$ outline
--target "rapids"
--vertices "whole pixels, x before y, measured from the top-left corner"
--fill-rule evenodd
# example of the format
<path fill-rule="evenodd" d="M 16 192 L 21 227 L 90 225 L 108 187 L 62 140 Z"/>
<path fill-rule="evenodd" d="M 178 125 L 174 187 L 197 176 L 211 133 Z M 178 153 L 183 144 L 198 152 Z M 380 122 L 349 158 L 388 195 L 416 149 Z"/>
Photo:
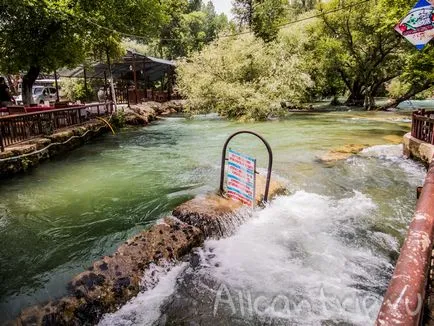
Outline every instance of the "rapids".
<path fill-rule="evenodd" d="M 115 137 L 107 135 L 57 160 L 44 164 L 27 175 L 0 181 L 0 321 L 13 318 L 23 307 L 65 295 L 67 281 L 100 256 L 112 253 L 120 243 L 167 214 L 178 204 L 194 196 L 217 188 L 221 147 L 230 133 L 243 129 L 255 130 L 269 140 L 275 155 L 274 172 L 288 184 L 288 195 L 277 198 L 265 208 L 243 217 L 244 223 L 225 239 L 209 240 L 182 263 L 156 271 L 159 281 L 117 312 L 104 316 L 101 325 L 256 325 L 299 324 L 303 325 L 372 324 L 378 310 L 415 205 L 415 187 L 421 185 L 425 172 L 422 166 L 402 157 L 402 145 L 392 145 L 386 136 L 402 136 L 410 127 L 406 120 L 388 113 L 331 113 L 323 114 L 293 115 L 282 121 L 245 124 L 221 120 L 213 116 L 199 117 L 194 119 L 170 118 L 145 128 L 128 130 Z M 317 159 L 328 151 L 347 144 L 363 144 L 367 147 L 359 154 L 335 164 L 323 164 Z M 266 156 L 262 145 L 248 136 L 242 136 L 233 144 L 234 148 L 258 157 L 259 166 L 265 167 Z"/>

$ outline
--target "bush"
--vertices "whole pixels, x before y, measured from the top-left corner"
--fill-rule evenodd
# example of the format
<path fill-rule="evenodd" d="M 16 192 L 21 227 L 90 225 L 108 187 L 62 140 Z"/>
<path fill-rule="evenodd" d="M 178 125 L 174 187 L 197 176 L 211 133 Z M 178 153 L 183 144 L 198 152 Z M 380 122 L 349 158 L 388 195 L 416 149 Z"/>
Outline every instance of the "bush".
<path fill-rule="evenodd" d="M 402 96 L 407 93 L 410 89 L 411 85 L 407 83 L 403 82 L 398 78 L 395 78 L 389 82 L 386 86 L 386 89 L 388 97 L 392 99 L 396 99 Z"/>
<path fill-rule="evenodd" d="M 126 122 L 125 113 L 123 110 L 118 110 L 117 112 L 113 114 L 110 120 L 111 125 L 117 129 L 120 129 L 125 127 L 126 126 Z"/>
<path fill-rule="evenodd" d="M 301 66 L 301 61 L 297 55 L 289 53 L 281 43 L 266 44 L 261 40 L 249 35 L 244 35 L 240 38 L 223 38 L 209 45 L 200 53 L 194 54 L 190 59 L 182 61 L 178 64 L 178 86 L 181 94 L 190 100 L 187 110 L 194 114 L 199 113 L 217 112 L 224 117 L 247 120 L 264 120 L 270 116 L 279 114 L 281 110 L 280 102 L 287 101 L 294 103 L 299 103 L 308 98 L 308 89 L 313 85 L 309 75 L 303 72 Z"/>
<path fill-rule="evenodd" d="M 85 89 L 84 80 L 76 78 L 68 78 L 61 80 L 60 84 L 62 91 L 62 96 L 72 101 L 77 101 L 79 100 L 83 102 L 88 101 L 95 97 L 95 92 L 92 87 L 88 82 L 87 89 Z"/>

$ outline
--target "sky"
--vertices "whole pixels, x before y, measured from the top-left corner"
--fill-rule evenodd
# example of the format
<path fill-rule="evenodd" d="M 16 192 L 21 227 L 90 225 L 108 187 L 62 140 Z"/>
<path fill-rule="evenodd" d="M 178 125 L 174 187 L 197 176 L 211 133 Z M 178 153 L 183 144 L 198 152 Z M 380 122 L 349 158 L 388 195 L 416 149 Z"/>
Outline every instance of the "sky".
<path fill-rule="evenodd" d="M 228 17 L 232 17 L 230 10 L 231 12 L 232 3 L 231 5 L 232 0 L 212 0 L 212 2 L 213 2 L 217 12 L 220 13 L 225 13 Z"/>

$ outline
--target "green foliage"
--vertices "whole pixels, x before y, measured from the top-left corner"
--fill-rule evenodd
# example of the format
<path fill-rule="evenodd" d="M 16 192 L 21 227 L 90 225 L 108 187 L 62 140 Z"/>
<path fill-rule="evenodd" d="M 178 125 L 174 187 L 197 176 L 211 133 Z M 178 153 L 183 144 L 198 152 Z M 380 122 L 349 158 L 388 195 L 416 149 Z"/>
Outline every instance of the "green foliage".
<path fill-rule="evenodd" d="M 121 129 L 125 127 L 126 126 L 126 122 L 125 113 L 123 110 L 119 110 L 114 114 L 113 114 L 110 120 L 110 124 L 117 129 Z"/>
<path fill-rule="evenodd" d="M 122 48 L 126 50 L 130 49 L 138 53 L 139 53 L 152 56 L 157 57 L 161 54 L 158 53 L 158 47 L 156 43 L 157 42 L 149 42 L 145 44 L 139 41 L 127 38 L 124 38 L 121 43 Z"/>
<path fill-rule="evenodd" d="M 27 171 L 32 165 L 32 161 L 26 157 L 24 157 L 20 159 L 20 161 L 23 171 Z"/>
<path fill-rule="evenodd" d="M 224 117 L 247 120 L 263 120 L 274 114 L 278 114 L 280 110 L 280 102 L 287 101 L 298 103 L 307 99 L 309 87 L 313 86 L 309 76 L 301 70 L 301 61 L 298 56 L 288 53 L 282 44 L 271 44 L 267 45 L 261 40 L 250 35 L 237 38 L 227 38 L 219 40 L 208 46 L 200 53 L 195 54 L 190 58 L 180 63 L 178 67 L 178 86 L 181 93 L 189 99 L 190 105 L 189 110 L 193 113 L 216 111 Z"/>
<path fill-rule="evenodd" d="M 247 26 L 254 32 L 255 36 L 262 38 L 266 42 L 270 42 L 276 39 L 279 29 L 279 25 L 284 22 L 287 17 L 289 7 L 287 0 L 235 0 L 233 3 L 233 12 L 237 21 L 239 22 L 240 26 Z"/>
<path fill-rule="evenodd" d="M 251 26 L 255 36 L 262 38 L 266 42 L 270 42 L 276 39 L 278 34 L 280 24 L 283 23 L 286 17 L 288 1 L 286 0 L 255 0 L 253 8 L 252 24 Z"/>
<path fill-rule="evenodd" d="M 223 14 L 217 15 L 213 4 L 210 0 L 205 6 L 201 1 L 173 0 L 167 0 L 167 13 L 170 18 L 166 24 L 162 28 L 160 38 L 161 38 L 160 47 L 160 55 L 171 58 L 185 57 L 196 51 L 200 51 L 204 45 L 208 44 L 214 40 L 220 32 L 228 28 L 228 22 L 227 17 Z"/>
<path fill-rule="evenodd" d="M 11 73 L 16 73 L 23 70 L 27 70 L 32 66 L 39 66 L 50 72 L 59 67 L 76 64 L 84 59 L 84 45 L 81 39 L 84 35 L 79 22 L 68 15 L 70 11 L 66 1 L 56 1 L 4 0 L 1 5 L 0 12 L 0 35 L 0 64 L 1 70 Z"/>
<path fill-rule="evenodd" d="M 95 92 L 93 87 L 89 83 L 86 90 L 83 78 L 69 78 L 67 79 L 63 79 L 60 83 L 61 88 L 62 92 L 62 97 L 66 97 L 68 100 L 75 101 L 79 100 L 84 102 L 89 100 L 90 98 L 94 96 Z"/>
<path fill-rule="evenodd" d="M 404 82 L 400 79 L 399 78 L 395 78 L 389 82 L 386 86 L 386 90 L 389 98 L 396 99 L 404 95 L 408 92 L 411 87 L 412 86 L 408 83 Z"/>
<path fill-rule="evenodd" d="M 23 79 L 23 98 L 26 103 L 30 103 L 30 91 L 34 81 L 42 71 L 50 72 L 65 66 L 71 67 L 83 62 L 91 51 L 98 57 L 117 56 L 121 50 L 120 44 L 121 38 L 116 31 L 132 33 L 148 36 L 157 34 L 167 18 L 164 12 L 165 5 L 158 0 L 125 0 L 121 1 L 111 0 L 3 0 L 0 5 L 0 62 L 0 70 L 7 73 L 27 72 Z"/>
<path fill-rule="evenodd" d="M 368 108 L 375 106 L 374 97 L 378 95 L 386 83 L 399 76 L 401 81 L 411 85 L 407 90 L 407 95 L 411 95 L 429 87 L 434 79 L 433 47 L 429 46 L 422 52 L 417 51 L 413 46 L 394 31 L 393 27 L 409 10 L 413 4 L 400 0 L 369 2 L 361 4 L 356 0 L 350 0 L 345 3 L 348 8 L 324 15 L 317 19 L 316 23 L 309 27 L 309 42 L 306 48 L 306 60 L 312 64 L 310 72 L 316 83 L 317 93 L 321 95 L 335 95 L 345 89 L 349 94 L 346 104 L 351 105 L 364 106 Z M 321 4 L 320 9 L 325 12 L 338 8 L 340 4 L 340 0 L 334 0 Z"/>

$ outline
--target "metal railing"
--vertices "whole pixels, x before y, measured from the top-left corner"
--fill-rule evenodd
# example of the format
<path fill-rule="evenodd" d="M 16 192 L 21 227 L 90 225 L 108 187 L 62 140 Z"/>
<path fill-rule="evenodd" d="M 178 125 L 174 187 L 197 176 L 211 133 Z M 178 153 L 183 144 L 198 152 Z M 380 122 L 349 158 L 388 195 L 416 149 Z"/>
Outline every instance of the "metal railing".
<path fill-rule="evenodd" d="M 413 113 L 412 118 L 412 129 L 411 133 L 412 137 L 417 138 L 417 139 L 434 145 L 434 111 L 419 110 L 419 111 Z"/>
<path fill-rule="evenodd" d="M 375 325 L 379 326 L 388 325 L 414 326 L 429 324 L 434 309 L 432 279 L 433 274 L 432 265 L 434 226 L 434 163 L 432 163 L 428 171 L 426 179 L 418 201 L 414 217 L 409 227 L 408 233 L 404 243 L 401 249 L 394 273 L 385 296 L 379 313 Z"/>
<path fill-rule="evenodd" d="M 227 139 L 224 145 L 222 153 L 221 168 L 220 180 L 219 193 L 224 195 L 224 182 L 226 162 L 227 149 L 229 144 L 232 139 L 238 135 L 243 134 L 249 134 L 255 136 L 261 140 L 266 147 L 269 156 L 266 183 L 264 197 L 263 201 L 266 202 L 268 201 L 269 190 L 270 186 L 272 170 L 273 162 L 273 153 L 271 147 L 267 141 L 260 135 L 255 132 L 243 130 L 245 131 L 240 131 L 233 134 Z"/>
<path fill-rule="evenodd" d="M 97 104 L 85 105 L 77 107 L 60 109 L 24 114 L 4 116 L 0 116 L 0 149 L 3 153 L 6 147 L 43 135 L 49 135 L 58 130 L 63 128 L 81 124 L 94 116 L 100 116 L 113 113 L 113 103 L 103 103 Z"/>

